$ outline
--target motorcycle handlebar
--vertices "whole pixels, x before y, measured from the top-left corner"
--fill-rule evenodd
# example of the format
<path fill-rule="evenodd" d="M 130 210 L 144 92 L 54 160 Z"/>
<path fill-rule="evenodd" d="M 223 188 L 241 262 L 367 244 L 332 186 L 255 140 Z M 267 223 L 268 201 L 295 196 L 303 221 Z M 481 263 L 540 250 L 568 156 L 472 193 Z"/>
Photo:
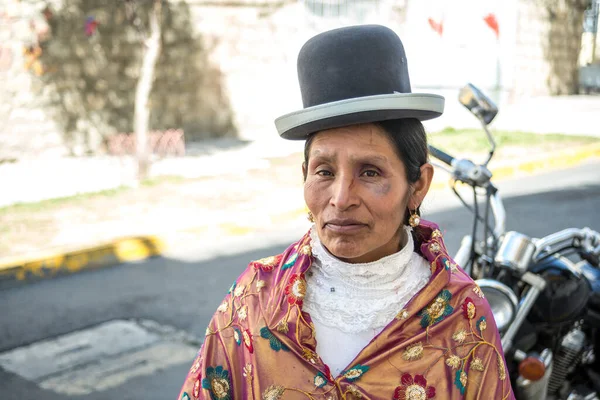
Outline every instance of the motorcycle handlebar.
<path fill-rule="evenodd" d="M 429 153 L 434 157 L 445 163 L 450 166 L 452 166 L 452 162 L 456 159 L 455 158 L 439 149 L 431 145 L 428 146 L 429 150 Z"/>
<path fill-rule="evenodd" d="M 588 228 L 579 229 L 573 228 L 569 228 L 540 239 L 535 243 L 537 248 L 534 254 L 534 259 L 536 259 L 558 244 L 576 239 L 580 240 L 579 247 L 593 255 L 597 257 L 600 256 L 600 233 L 599 233 Z"/>

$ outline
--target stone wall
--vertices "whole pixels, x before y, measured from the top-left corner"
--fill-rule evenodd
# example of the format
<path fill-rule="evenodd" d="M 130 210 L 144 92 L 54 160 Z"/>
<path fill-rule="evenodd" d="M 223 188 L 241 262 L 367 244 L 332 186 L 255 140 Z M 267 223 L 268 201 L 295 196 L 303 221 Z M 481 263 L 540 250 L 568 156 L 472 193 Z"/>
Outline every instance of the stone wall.
<path fill-rule="evenodd" d="M 23 3 L 10 0 L 0 0 L 0 86 L 0 163 L 15 160 L 27 154 L 37 156 L 44 154 L 61 155 L 65 153 L 62 136 L 59 128 L 45 110 L 43 102 L 34 93 L 38 82 L 39 64 L 35 62 L 36 55 L 29 55 L 24 52 L 48 36 L 49 27 L 42 14 L 44 5 L 41 1 L 37 4 Z"/>
<path fill-rule="evenodd" d="M 3 64 L 2 73 L 9 85 L 0 88 L 3 99 L 14 99 L 3 104 L 2 119 L 6 121 L 0 134 L 0 159 L 10 160 L 28 155 L 51 154 L 95 154 L 104 152 L 107 136 L 133 130 L 134 95 L 137 82 L 150 2 L 142 2 L 136 12 L 140 19 L 140 29 L 136 28 L 126 13 L 125 2 L 109 0 L 63 0 L 55 2 L 2 0 L 0 14 L 2 21 L 0 33 L 8 41 L 12 60 Z M 151 111 L 150 130 L 184 128 L 186 139 L 192 141 L 201 139 L 237 135 L 230 104 L 222 85 L 222 75 L 219 67 L 211 64 L 208 56 L 214 43 L 202 40 L 194 28 L 189 6 L 183 2 L 164 2 L 162 19 L 162 49 L 158 62 L 155 81 L 150 99 Z"/>

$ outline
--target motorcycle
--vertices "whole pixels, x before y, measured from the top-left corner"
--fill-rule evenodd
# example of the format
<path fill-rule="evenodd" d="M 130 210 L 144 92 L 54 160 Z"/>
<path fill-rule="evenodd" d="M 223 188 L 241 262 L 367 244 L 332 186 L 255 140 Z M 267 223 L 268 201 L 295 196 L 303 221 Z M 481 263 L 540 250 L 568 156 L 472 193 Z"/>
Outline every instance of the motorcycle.
<path fill-rule="evenodd" d="M 451 174 L 452 189 L 462 202 L 474 215 L 473 233 L 464 237 L 454 259 L 479 285 L 491 307 L 500 333 L 515 396 L 520 400 L 554 399 L 559 400 L 600 400 L 600 294 L 600 233 L 588 228 L 572 228 L 553 233 L 543 238 L 532 238 L 521 232 L 505 231 L 506 212 L 499 191 L 492 182 L 492 174 L 488 167 L 497 146 L 488 127 L 499 111 L 497 106 L 474 85 L 468 84 L 460 90 L 459 100 L 481 123 L 491 147 L 486 161 L 479 165 L 467 159 L 458 159 L 433 146 L 429 146 L 430 154 L 448 166 L 437 165 Z M 473 193 L 473 204 L 467 203 L 457 189 L 457 184 L 466 184 Z M 476 234 L 482 230 L 484 235 L 478 240 Z"/>

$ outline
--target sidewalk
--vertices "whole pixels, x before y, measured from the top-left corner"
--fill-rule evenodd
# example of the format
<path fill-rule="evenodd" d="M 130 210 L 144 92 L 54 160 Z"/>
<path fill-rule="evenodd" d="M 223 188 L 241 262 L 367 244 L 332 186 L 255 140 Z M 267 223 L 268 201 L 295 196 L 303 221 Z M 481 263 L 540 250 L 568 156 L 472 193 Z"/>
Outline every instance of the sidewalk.
<path fill-rule="evenodd" d="M 600 96 L 588 95 L 577 95 L 579 96 L 534 97 L 511 104 L 499 104 L 499 113 L 492 123 L 490 128 L 498 130 L 531 132 L 544 134 L 555 133 L 596 136 L 600 138 Z M 456 129 L 467 128 L 480 128 L 479 122 L 457 100 L 458 92 L 454 91 L 441 92 L 446 99 L 444 115 L 440 118 L 425 122 L 426 128 L 432 132 L 439 131 L 447 127 L 452 127 Z"/>
<path fill-rule="evenodd" d="M 0 214 L 0 230 L 4 229 L 0 250 L 0 281 L 35 279 L 91 268 L 114 265 L 126 261 L 142 260 L 146 257 L 159 254 L 169 255 L 187 248 L 201 248 L 208 257 L 217 255 L 224 242 L 239 249 L 251 243 L 260 246 L 256 241 L 275 240 L 284 228 L 295 227 L 301 230 L 308 226 L 303 198 L 301 167 L 303 142 L 275 139 L 247 144 L 234 141 L 216 141 L 191 151 L 198 156 L 162 160 L 153 166 L 154 184 L 137 188 L 128 188 L 132 181 L 133 160 L 110 158 L 47 160 L 36 160 L 24 165 L 0 166 L 0 187 L 7 188 L 0 196 L 0 206 L 17 201 L 38 201 L 50 196 L 66 196 L 92 188 L 101 189 L 121 188 L 103 195 L 65 200 L 43 206 L 20 206 Z M 600 139 L 596 145 L 568 149 L 547 151 L 531 148 L 500 149 L 491 164 L 495 181 L 551 168 L 565 168 L 591 158 L 600 158 Z M 437 169 L 432 190 L 447 188 L 448 175 Z M 482 157 L 474 154 L 456 154 L 462 157 Z M 575 133 L 579 125 L 573 124 L 571 133 Z"/>

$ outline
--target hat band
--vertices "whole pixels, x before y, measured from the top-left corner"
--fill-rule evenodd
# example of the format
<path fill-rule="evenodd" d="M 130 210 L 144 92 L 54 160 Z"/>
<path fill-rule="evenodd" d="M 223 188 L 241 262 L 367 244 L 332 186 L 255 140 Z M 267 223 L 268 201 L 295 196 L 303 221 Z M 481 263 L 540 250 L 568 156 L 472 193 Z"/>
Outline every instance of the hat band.
<path fill-rule="evenodd" d="M 275 124 L 277 129 L 280 134 L 296 127 L 319 120 L 367 111 L 390 110 L 404 110 L 427 111 L 443 114 L 444 106 L 444 97 L 433 94 L 405 93 L 395 93 L 393 94 L 377 95 L 351 99 L 342 100 L 325 104 L 309 107 L 280 117 L 275 120 Z"/>

